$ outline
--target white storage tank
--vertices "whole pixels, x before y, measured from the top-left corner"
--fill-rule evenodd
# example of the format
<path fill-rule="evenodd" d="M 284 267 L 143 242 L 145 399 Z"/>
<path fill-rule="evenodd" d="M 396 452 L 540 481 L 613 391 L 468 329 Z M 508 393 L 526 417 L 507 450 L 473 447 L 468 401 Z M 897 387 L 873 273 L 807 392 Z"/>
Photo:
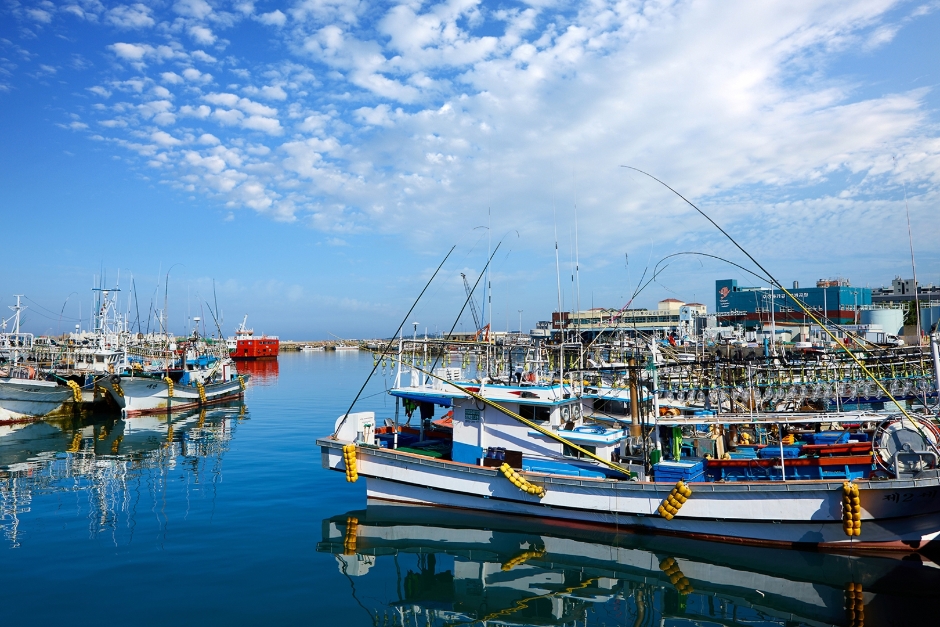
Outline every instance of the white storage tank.
<path fill-rule="evenodd" d="M 889 335 L 898 335 L 903 328 L 904 314 L 903 309 L 880 309 L 860 310 L 859 320 L 860 324 L 880 325 L 883 331 Z"/>

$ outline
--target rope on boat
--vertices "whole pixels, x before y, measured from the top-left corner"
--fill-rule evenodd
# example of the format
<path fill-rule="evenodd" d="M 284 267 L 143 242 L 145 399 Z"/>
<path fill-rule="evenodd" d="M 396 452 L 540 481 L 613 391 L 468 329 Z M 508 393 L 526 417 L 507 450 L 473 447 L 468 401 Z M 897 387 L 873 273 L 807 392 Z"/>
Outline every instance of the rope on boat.
<path fill-rule="evenodd" d="M 675 486 L 670 493 L 662 502 L 656 511 L 667 520 L 671 520 L 678 512 L 692 494 L 692 490 L 685 483 L 680 480 Z"/>
<path fill-rule="evenodd" d="M 847 481 L 843 485 L 842 513 L 843 529 L 844 533 L 848 536 L 860 536 L 861 530 L 861 511 L 858 485 Z"/>
<path fill-rule="evenodd" d="M 348 444 L 343 446 L 343 453 L 345 468 L 345 472 L 347 481 L 352 483 L 357 481 L 358 477 L 356 451 L 356 444 Z"/>
<path fill-rule="evenodd" d="M 500 467 L 500 471 L 517 487 L 521 490 L 542 499 L 546 493 L 545 488 L 531 483 L 523 477 L 511 467 L 507 463 L 503 463 Z"/>

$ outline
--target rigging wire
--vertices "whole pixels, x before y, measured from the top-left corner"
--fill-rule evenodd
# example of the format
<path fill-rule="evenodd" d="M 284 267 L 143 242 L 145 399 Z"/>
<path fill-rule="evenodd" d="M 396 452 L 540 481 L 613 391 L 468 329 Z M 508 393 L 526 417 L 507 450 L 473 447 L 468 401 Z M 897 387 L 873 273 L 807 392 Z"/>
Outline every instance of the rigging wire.
<path fill-rule="evenodd" d="M 620 167 L 632 170 L 642 174 L 659 183 L 677 196 L 694 209 L 718 230 L 759 269 L 770 279 L 771 283 L 783 292 L 803 310 L 805 314 L 817 324 L 837 345 L 841 349 L 851 357 L 863 372 L 867 376 L 884 392 L 886 397 L 897 406 L 904 417 L 910 420 L 927 444 L 940 455 L 940 450 L 937 446 L 932 444 L 917 422 L 910 415 L 885 386 L 843 342 L 813 313 L 811 309 L 789 291 L 761 264 L 726 231 L 701 209 L 663 181 L 649 173 L 632 166 L 622 165 Z"/>

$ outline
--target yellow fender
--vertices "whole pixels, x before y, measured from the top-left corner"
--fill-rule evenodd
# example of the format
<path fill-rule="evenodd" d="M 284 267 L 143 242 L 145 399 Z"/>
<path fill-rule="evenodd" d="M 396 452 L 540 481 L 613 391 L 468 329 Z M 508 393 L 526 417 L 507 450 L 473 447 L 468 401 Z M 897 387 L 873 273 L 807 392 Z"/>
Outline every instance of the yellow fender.
<path fill-rule="evenodd" d="M 196 385 L 200 398 L 201 403 L 206 403 L 206 395 L 204 386 L 202 382 L 197 382 Z"/>
<path fill-rule="evenodd" d="M 544 487 L 533 484 L 527 480 L 506 463 L 503 463 L 500 467 L 500 471 L 517 487 L 521 490 L 537 497 L 541 499 L 545 496 L 546 492 Z"/>
<path fill-rule="evenodd" d="M 174 390 L 174 382 L 170 377 L 166 376 L 162 379 L 168 386 L 168 396 L 173 398 Z"/>
<path fill-rule="evenodd" d="M 672 490 L 669 495 L 665 498 L 657 509 L 657 512 L 665 519 L 670 520 L 674 517 L 692 494 L 692 490 L 685 483 L 680 480 Z"/>
<path fill-rule="evenodd" d="M 242 392 L 246 389 L 246 385 L 245 383 L 244 376 L 240 375 L 239 374 L 238 378 Z"/>
<path fill-rule="evenodd" d="M 348 444 L 343 446 L 343 452 L 345 468 L 346 478 L 348 482 L 356 482 L 358 478 L 356 448 L 357 448 L 355 444 Z"/>
<path fill-rule="evenodd" d="M 75 403 L 80 404 L 82 403 L 82 394 L 80 386 L 74 381 L 70 380 L 66 384 L 73 390 L 73 399 Z"/>
<path fill-rule="evenodd" d="M 842 514 L 843 530 L 846 535 L 852 537 L 860 536 L 861 530 L 861 510 L 858 485 L 847 481 L 843 483 Z"/>

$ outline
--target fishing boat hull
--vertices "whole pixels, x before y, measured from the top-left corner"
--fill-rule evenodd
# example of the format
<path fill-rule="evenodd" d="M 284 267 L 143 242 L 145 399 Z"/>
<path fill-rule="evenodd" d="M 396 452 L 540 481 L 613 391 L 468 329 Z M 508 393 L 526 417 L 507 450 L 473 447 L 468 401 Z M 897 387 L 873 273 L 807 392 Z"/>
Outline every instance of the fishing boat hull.
<path fill-rule="evenodd" d="M 842 481 L 819 481 L 691 483 L 692 495 L 672 521 L 657 515 L 657 509 L 675 485 L 671 483 L 639 482 L 521 473 L 529 482 L 546 488 L 544 499 L 521 491 L 497 469 L 426 458 L 418 455 L 369 447 L 357 447 L 357 471 L 366 481 L 369 500 L 491 511 L 575 522 L 633 528 L 643 531 L 754 545 L 811 547 L 838 550 L 856 549 L 921 550 L 940 535 L 940 479 L 858 481 L 862 510 L 861 536 L 846 537 L 842 527 Z M 342 447 L 344 442 L 320 439 L 323 467 L 345 471 Z"/>
<path fill-rule="evenodd" d="M 116 383 L 111 379 L 105 379 L 102 383 L 125 415 L 129 416 L 189 409 L 243 398 L 247 375 L 243 377 L 221 382 L 205 384 L 203 395 L 196 386 L 174 384 L 172 390 L 167 382 L 161 379 L 145 377 L 121 377 Z"/>
<path fill-rule="evenodd" d="M 0 423 L 20 421 L 41 417 L 60 409 L 64 403 L 73 397 L 73 389 L 51 382 L 26 379 L 5 378 L 0 380 Z"/>

